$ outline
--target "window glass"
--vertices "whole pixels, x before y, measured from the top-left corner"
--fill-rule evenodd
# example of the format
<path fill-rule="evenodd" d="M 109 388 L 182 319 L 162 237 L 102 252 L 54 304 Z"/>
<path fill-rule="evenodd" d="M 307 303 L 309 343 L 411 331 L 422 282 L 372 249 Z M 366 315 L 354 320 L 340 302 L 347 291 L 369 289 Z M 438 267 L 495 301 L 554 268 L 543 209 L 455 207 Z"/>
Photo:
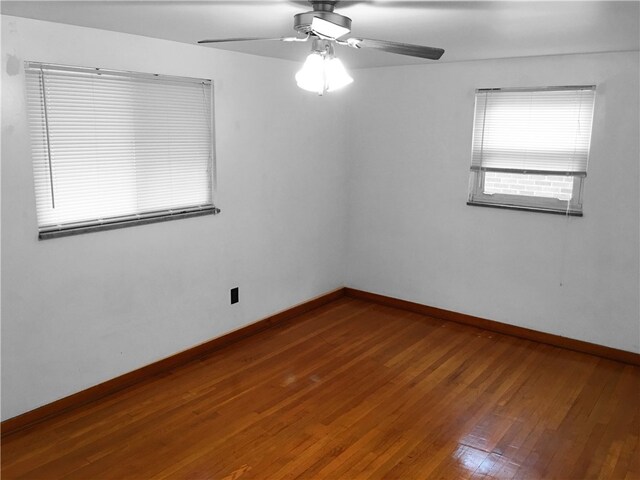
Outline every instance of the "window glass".
<path fill-rule="evenodd" d="M 591 86 L 511 89 L 485 89 L 477 91 L 473 135 L 469 204 L 534 210 L 575 215 L 582 215 L 582 194 L 584 179 L 587 173 L 595 95 L 595 87 Z"/>

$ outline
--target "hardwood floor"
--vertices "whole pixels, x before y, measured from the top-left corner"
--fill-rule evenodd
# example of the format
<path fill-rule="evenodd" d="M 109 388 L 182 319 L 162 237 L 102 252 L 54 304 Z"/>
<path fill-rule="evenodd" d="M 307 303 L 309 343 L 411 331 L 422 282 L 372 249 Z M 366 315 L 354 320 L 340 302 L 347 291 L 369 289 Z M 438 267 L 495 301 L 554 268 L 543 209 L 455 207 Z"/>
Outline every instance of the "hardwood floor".
<path fill-rule="evenodd" d="M 209 356 L 3 439 L 2 446 L 2 478 L 46 479 L 175 478 L 228 480 L 301 478 L 478 479 L 482 478 L 527 479 L 640 479 L 640 368 L 345 297 L 288 322 L 240 341 Z"/>

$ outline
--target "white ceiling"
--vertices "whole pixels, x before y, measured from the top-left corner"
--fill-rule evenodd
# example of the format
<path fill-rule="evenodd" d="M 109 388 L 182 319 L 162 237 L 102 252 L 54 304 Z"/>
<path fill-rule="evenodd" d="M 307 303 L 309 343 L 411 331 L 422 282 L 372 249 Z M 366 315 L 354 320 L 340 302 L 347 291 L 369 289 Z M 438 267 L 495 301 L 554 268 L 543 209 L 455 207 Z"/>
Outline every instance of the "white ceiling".
<path fill-rule="evenodd" d="M 445 48 L 445 53 L 440 62 L 556 54 L 638 50 L 640 46 L 639 29 L 640 1 L 422 1 L 389 0 L 355 1 L 339 1 L 336 11 L 353 19 L 352 36 L 403 42 Z M 290 0 L 180 1 L 12 1 L 2 0 L 1 12 L 5 14 L 122 32 L 194 44 L 201 39 L 251 36 L 262 37 L 294 36 L 292 15 L 312 9 L 307 2 Z M 381 52 L 340 47 L 337 52 L 349 68 L 359 68 L 427 63 L 432 61 Z M 298 61 L 305 58 L 309 45 L 266 41 L 233 43 L 200 48 L 219 48 Z"/>

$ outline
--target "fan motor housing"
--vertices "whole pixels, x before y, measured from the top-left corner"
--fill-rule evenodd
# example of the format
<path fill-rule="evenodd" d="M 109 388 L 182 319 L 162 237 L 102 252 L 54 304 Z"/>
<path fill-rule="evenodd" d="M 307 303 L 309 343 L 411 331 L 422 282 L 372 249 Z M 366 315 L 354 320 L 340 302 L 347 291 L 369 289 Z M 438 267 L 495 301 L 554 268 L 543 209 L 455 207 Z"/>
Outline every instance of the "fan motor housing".
<path fill-rule="evenodd" d="M 306 34 L 310 32 L 311 24 L 314 16 L 341 26 L 350 30 L 352 21 L 347 17 L 330 11 L 320 10 L 310 11 L 294 15 L 294 28 L 298 33 Z"/>

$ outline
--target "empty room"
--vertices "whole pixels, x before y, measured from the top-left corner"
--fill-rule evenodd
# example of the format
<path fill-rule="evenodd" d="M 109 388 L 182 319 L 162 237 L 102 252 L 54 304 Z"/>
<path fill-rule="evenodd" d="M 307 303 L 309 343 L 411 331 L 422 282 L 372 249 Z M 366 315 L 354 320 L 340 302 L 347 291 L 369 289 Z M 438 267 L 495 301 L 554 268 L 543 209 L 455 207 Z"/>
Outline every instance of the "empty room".
<path fill-rule="evenodd" d="M 402 0 L 70 1 L 1 1 L 2 98 L 1 177 L 1 475 L 3 479 L 221 479 L 640 479 L 640 1 L 406 1 Z"/>

